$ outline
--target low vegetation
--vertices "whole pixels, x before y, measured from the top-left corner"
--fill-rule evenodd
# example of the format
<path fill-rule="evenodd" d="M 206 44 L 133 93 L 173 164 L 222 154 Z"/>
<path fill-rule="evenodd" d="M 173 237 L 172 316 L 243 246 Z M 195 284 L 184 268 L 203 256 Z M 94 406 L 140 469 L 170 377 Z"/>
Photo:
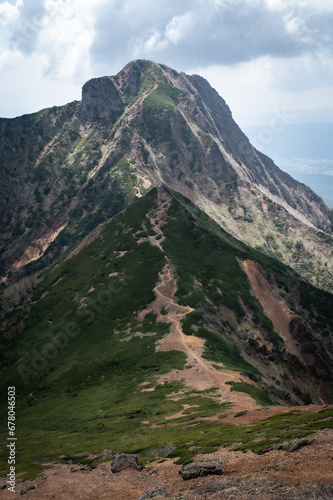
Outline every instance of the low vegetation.
<path fill-rule="evenodd" d="M 100 453 L 105 447 L 115 452 L 138 452 L 142 465 L 160 455 L 156 451 L 170 446 L 168 456 L 177 457 L 177 463 L 187 464 L 196 454 L 213 452 L 221 446 L 230 446 L 245 451 L 249 449 L 259 453 L 272 444 L 308 435 L 321 428 L 332 428 L 333 410 L 328 408 L 319 413 L 306 415 L 294 411 L 248 425 L 233 425 L 222 422 L 232 407 L 218 397 L 214 388 L 204 391 L 191 391 L 181 382 L 160 383 L 158 377 L 173 370 L 184 370 L 187 356 L 181 351 L 156 351 L 156 345 L 170 330 L 170 324 L 156 321 L 156 314 L 147 314 L 141 323 L 137 314 L 156 298 L 153 290 L 165 262 L 165 253 L 148 242 L 148 236 L 153 230 L 146 215 L 156 204 L 156 190 L 153 190 L 104 226 L 97 238 L 70 258 L 62 257 L 54 268 L 42 275 L 43 279 L 34 292 L 33 302 L 25 329 L 3 348 L 2 396 L 5 401 L 7 386 L 15 386 L 17 391 L 18 439 L 19 444 L 17 470 L 22 480 L 37 475 L 46 461 L 65 460 L 77 453 Z M 249 307 L 257 315 L 256 326 L 269 336 L 269 328 L 260 305 L 251 294 L 247 280 L 237 261 L 237 257 L 245 255 L 245 247 L 203 218 L 199 219 L 178 201 L 174 201 L 163 229 L 166 239 L 162 241 L 163 250 L 174 265 L 179 277 L 177 294 L 179 302 L 195 309 L 182 323 L 185 333 L 205 338 L 205 357 L 228 368 L 242 373 L 260 383 L 260 370 L 244 359 L 235 334 L 233 343 L 230 324 L 218 322 L 220 307 L 232 311 L 235 324 L 241 325 L 249 315 Z M 270 397 L 253 385 L 235 383 L 231 389 L 249 393 L 261 405 L 271 404 Z M 1 474 L 8 474 L 7 451 L 1 450 Z M 7 426 L 1 426 L 1 441 L 6 442 Z M 1 408 L 1 422 L 5 422 L 6 408 Z M 218 416 L 217 421 L 205 421 L 211 416 Z"/>

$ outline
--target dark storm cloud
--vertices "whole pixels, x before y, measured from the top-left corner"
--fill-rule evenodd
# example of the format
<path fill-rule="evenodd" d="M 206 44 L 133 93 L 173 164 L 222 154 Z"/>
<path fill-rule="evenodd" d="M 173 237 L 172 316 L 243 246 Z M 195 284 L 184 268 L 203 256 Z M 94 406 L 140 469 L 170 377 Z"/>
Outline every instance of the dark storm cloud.
<path fill-rule="evenodd" d="M 214 1 L 178 2 L 163 1 L 153 3 L 144 1 L 139 4 L 124 1 L 118 4 L 112 3 L 107 6 L 102 6 L 96 13 L 96 36 L 91 48 L 92 61 L 100 63 L 128 60 L 138 57 L 150 58 L 183 67 L 203 66 L 213 64 L 230 64 L 250 60 L 259 56 L 268 55 L 282 57 L 292 57 L 312 48 L 312 38 L 302 39 L 287 29 L 285 20 L 281 14 L 268 8 L 264 0 L 255 0 L 251 2 L 244 0 L 232 0 L 221 2 Z"/>

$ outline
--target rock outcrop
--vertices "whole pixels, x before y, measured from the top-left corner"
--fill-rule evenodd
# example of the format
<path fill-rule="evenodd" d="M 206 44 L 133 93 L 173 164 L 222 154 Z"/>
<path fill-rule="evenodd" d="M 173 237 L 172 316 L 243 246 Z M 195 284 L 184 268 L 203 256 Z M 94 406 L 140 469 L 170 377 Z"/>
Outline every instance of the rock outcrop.
<path fill-rule="evenodd" d="M 147 490 L 137 499 L 140 500 L 147 500 L 153 498 L 164 498 L 167 494 L 165 488 L 158 486 L 156 487 L 154 487 Z"/>
<path fill-rule="evenodd" d="M 141 468 L 138 462 L 137 456 L 133 454 L 126 454 L 122 453 L 124 454 L 117 454 L 112 457 L 111 465 L 111 469 L 112 473 L 117 473 L 122 471 L 123 470 L 130 469 L 141 470 Z"/>
<path fill-rule="evenodd" d="M 196 478 L 211 475 L 222 475 L 222 464 L 221 460 L 216 460 L 218 461 L 198 462 L 192 463 L 185 466 L 180 472 L 181 477 L 185 480 L 187 480 Z"/>

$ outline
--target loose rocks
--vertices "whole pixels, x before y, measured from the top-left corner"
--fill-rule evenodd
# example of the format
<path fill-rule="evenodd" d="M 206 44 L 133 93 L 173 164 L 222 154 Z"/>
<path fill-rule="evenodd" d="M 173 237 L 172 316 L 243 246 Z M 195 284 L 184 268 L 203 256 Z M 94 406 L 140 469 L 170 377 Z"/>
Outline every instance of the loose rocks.
<path fill-rule="evenodd" d="M 30 491 L 35 489 L 35 487 L 36 486 L 32 485 L 30 486 L 29 486 L 25 488 L 20 491 L 20 495 L 23 495 L 29 492 Z"/>
<path fill-rule="evenodd" d="M 117 473 L 121 471 L 126 469 L 130 469 L 141 470 L 141 468 L 138 463 L 137 456 L 133 454 L 117 454 L 113 456 L 111 463 L 111 469 L 112 473 Z"/>
<path fill-rule="evenodd" d="M 210 475 L 222 475 L 222 463 L 220 459 L 216 461 L 203 462 L 199 462 L 188 464 L 180 473 L 181 477 L 182 475 L 183 480 L 187 480 L 191 479 L 205 476 Z"/>
<path fill-rule="evenodd" d="M 140 500 L 147 500 L 153 498 L 162 497 L 167 495 L 166 491 L 163 487 L 157 486 L 158 487 L 154 487 L 147 490 L 137 499 Z"/>

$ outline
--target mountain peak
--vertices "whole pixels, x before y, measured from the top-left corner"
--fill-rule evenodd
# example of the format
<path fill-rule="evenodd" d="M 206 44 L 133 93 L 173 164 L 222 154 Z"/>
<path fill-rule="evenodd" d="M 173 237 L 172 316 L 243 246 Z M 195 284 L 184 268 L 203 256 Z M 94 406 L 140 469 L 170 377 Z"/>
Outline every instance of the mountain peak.
<path fill-rule="evenodd" d="M 124 112 L 126 105 L 130 104 L 135 98 L 144 93 L 149 92 L 157 82 L 163 80 L 163 75 L 159 65 L 150 61 L 138 59 L 128 63 L 116 76 L 106 76 L 92 79 L 85 83 L 82 89 L 82 99 L 79 114 L 80 119 L 85 123 L 96 120 L 106 118 L 114 122 Z"/>
<path fill-rule="evenodd" d="M 91 79 L 83 86 L 81 102 L 1 123 L 0 134 L 4 177 L 2 212 L 7 249 L 3 248 L 2 263 L 4 273 L 22 267 L 33 257 L 38 259 L 56 238 L 63 251 L 79 236 L 84 236 L 94 220 L 101 222 L 126 206 L 152 186 L 164 184 L 188 197 L 234 236 L 291 265 L 307 279 L 319 286 L 332 289 L 333 264 L 331 255 L 333 212 L 315 193 L 283 172 L 267 157 L 255 149 L 234 121 L 229 107 L 205 79 L 197 75 L 190 76 L 154 62 L 139 59 L 128 63 L 117 75 Z"/>
<path fill-rule="evenodd" d="M 83 86 L 82 101 L 11 120 L 0 120 L 1 312 L 2 397 L 8 398 L 8 386 L 19 394 L 21 456 L 15 473 L 24 474 L 33 464 L 62 459 L 94 464 L 105 459 L 105 442 L 116 453 L 138 453 L 143 463 L 155 458 L 178 457 L 178 464 L 238 443 L 238 450 L 264 452 L 281 445 L 283 450 L 294 450 L 305 442 L 286 442 L 332 425 L 332 408 L 320 407 L 290 412 L 290 405 L 333 403 L 332 289 L 333 285 L 332 229 L 333 213 L 311 190 L 282 172 L 271 160 L 255 149 L 237 126 L 226 103 L 202 77 L 186 75 L 150 61 L 132 61 L 118 75 L 92 79 Z M 8 452 L 4 449 L 0 459 L 8 477 Z M 8 435 L 8 419 L 3 419 L 3 436 Z M 101 452 L 94 460 L 91 452 Z"/>

